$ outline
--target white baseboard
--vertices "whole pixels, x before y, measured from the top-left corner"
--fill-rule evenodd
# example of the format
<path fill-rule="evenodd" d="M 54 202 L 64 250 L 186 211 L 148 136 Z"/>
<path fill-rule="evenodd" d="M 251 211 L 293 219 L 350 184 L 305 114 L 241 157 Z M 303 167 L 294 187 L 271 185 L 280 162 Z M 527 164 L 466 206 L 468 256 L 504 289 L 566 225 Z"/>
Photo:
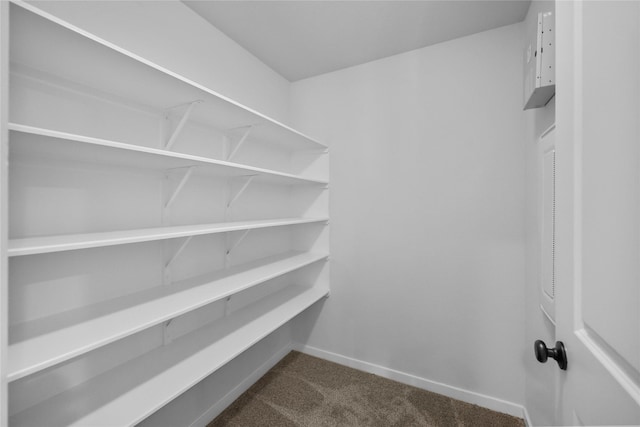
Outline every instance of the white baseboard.
<path fill-rule="evenodd" d="M 230 391 L 221 399 L 213 405 L 188 427 L 205 427 L 209 423 L 230 405 L 243 393 L 255 383 L 292 350 L 294 349 L 293 344 L 285 346 L 250 374 L 237 386 Z"/>
<path fill-rule="evenodd" d="M 238 385 L 213 405 L 188 427 L 204 427 L 256 382 L 292 350 L 296 350 L 301 352 L 346 366 L 373 374 L 469 403 L 474 404 L 496 411 L 523 418 L 527 427 L 533 427 L 527 411 L 523 406 L 504 400 L 426 379 L 374 364 L 355 359 L 302 344 L 293 343 L 283 348 L 250 374 Z"/>
<path fill-rule="evenodd" d="M 527 414 L 524 407 L 518 404 L 501 399 L 470 391 L 412 375 L 388 368 L 348 357 L 302 344 L 294 344 L 294 349 L 301 352 L 346 366 L 377 375 L 419 388 L 483 407 L 499 412 L 522 418 L 529 422 Z"/>

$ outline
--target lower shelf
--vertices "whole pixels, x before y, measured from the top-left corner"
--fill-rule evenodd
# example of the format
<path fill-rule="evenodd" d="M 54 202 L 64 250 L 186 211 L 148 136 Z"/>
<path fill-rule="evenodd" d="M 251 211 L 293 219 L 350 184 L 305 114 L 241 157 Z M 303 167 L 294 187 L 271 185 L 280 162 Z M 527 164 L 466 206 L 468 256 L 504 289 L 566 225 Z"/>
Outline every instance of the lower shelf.
<path fill-rule="evenodd" d="M 169 286 L 162 286 L 71 312 L 49 317 L 15 326 L 12 334 L 18 340 L 10 344 L 8 354 L 8 380 L 13 381 L 70 359 L 135 333 L 262 283 L 326 258 L 326 255 L 298 252 L 288 252 L 175 283 Z"/>
<path fill-rule="evenodd" d="M 174 341 L 169 345 L 155 350 L 11 417 L 10 423 L 13 427 L 44 425 L 51 427 L 60 426 L 130 426 L 138 423 L 210 374 L 217 370 L 263 338 L 328 294 L 328 288 L 311 288 L 289 287 L 241 310 L 220 321 Z"/>

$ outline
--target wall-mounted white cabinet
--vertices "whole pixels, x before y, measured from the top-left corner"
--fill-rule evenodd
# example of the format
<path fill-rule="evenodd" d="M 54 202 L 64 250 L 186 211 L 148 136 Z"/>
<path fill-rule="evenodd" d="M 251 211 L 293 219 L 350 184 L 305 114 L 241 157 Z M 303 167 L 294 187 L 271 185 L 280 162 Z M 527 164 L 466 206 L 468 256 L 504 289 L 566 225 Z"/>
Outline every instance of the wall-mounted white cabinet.
<path fill-rule="evenodd" d="M 538 13 L 536 27 L 528 32 L 524 54 L 524 77 L 523 81 L 524 95 L 524 110 L 542 107 L 546 105 L 555 94 L 555 15 L 551 12 Z"/>
<path fill-rule="evenodd" d="M 14 426 L 135 425 L 328 294 L 328 150 L 325 145 L 176 74 L 68 24 L 18 0 L 10 5 L 10 51 L 8 141 L 8 192 L 1 197 L 8 206 L 8 233 L 6 255 L 8 279 L 3 285 L 8 295 L 8 343 L 1 349 L 7 361 L 3 381 L 8 386 L 8 407 L 2 423 Z"/>

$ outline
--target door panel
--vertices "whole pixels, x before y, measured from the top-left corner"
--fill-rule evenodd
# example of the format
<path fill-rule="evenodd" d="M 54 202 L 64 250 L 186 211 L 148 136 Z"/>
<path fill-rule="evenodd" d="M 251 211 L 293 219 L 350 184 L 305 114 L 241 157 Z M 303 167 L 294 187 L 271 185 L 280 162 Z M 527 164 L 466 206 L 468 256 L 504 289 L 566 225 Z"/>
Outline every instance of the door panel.
<path fill-rule="evenodd" d="M 640 189 L 638 124 L 640 99 L 639 83 L 640 79 L 639 57 L 638 2 L 605 3 L 597 2 L 584 2 L 583 9 L 583 86 L 582 199 L 582 293 L 581 318 L 590 335 L 597 334 L 609 347 L 638 369 L 640 336 L 638 310 L 640 291 L 638 271 L 640 230 L 638 226 Z"/>
<path fill-rule="evenodd" d="M 557 148 L 557 277 L 556 300 L 557 339 L 565 342 L 569 362 L 567 371 L 560 376 L 559 422 L 568 425 L 640 425 L 640 131 L 640 4 L 635 1 L 557 2 L 558 51 Z"/>
<path fill-rule="evenodd" d="M 565 407 L 560 411 L 563 416 L 565 425 L 640 425 L 640 408 L 635 400 L 633 390 L 625 390 L 623 377 L 616 378 L 615 372 L 609 371 L 609 367 L 615 369 L 616 363 L 607 359 L 606 354 L 602 353 L 597 345 L 593 344 L 582 332 L 577 332 L 577 346 L 573 344 L 573 350 L 577 350 L 581 354 L 572 354 L 570 349 L 567 349 L 571 371 L 566 372 L 571 381 L 566 381 L 563 395 L 571 394 L 570 399 Z M 581 421 L 576 423 L 571 420 Z"/>

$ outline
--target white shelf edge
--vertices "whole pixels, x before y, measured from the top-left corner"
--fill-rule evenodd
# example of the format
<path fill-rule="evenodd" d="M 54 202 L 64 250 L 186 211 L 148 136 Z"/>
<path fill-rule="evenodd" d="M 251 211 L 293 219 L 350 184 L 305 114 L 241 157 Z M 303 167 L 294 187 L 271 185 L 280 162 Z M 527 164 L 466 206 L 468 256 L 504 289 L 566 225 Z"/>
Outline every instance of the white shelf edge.
<path fill-rule="evenodd" d="M 234 231 L 303 224 L 328 221 L 328 217 L 322 218 L 295 218 L 268 220 L 246 221 L 180 226 L 159 227 L 119 231 L 35 237 L 9 240 L 7 253 L 9 257 L 22 256 L 83 249 L 145 242 Z"/>
<path fill-rule="evenodd" d="M 294 134 L 307 141 L 321 148 L 328 148 L 325 144 L 271 118 L 208 88 L 152 62 L 95 35 L 65 21 L 23 0 L 9 0 L 13 3 L 39 16 L 57 24 L 86 38 L 102 45 L 143 64 L 215 97 L 229 103 L 233 106 L 246 111 L 260 119 L 264 120 L 273 125 Z"/>
<path fill-rule="evenodd" d="M 206 327 L 178 340 L 166 347 L 161 347 L 50 399 L 11 417 L 12 425 L 36 425 L 45 421 L 51 425 L 67 425 L 71 426 L 104 425 L 134 426 L 210 374 L 218 370 L 243 352 L 327 295 L 329 290 L 322 288 L 309 288 L 302 292 L 291 289 L 285 289 L 260 302 L 232 314 L 220 328 L 234 330 L 216 341 L 185 356 L 184 348 L 210 334 L 216 328 Z M 143 381 L 123 391 L 122 380 L 132 382 L 129 376 L 143 377 Z M 114 390 L 108 395 L 91 393 L 96 387 L 102 390 Z M 92 407 L 92 411 L 83 415 L 74 411 L 87 406 Z M 51 411 L 67 411 L 70 413 L 56 415 Z M 166 364 L 158 367 L 156 362 L 160 360 Z M 259 310 L 259 315 L 249 314 Z"/>
<path fill-rule="evenodd" d="M 243 269 L 239 266 L 232 270 L 239 270 L 231 274 L 215 279 L 173 294 L 166 295 L 56 331 L 10 345 L 8 352 L 8 369 L 7 380 L 11 382 L 84 354 L 138 332 L 265 282 L 328 258 L 327 254 L 297 253 L 288 253 L 286 258 L 274 256 L 275 261 L 253 268 Z M 193 283 L 198 278 L 187 280 Z M 179 286 L 178 282 L 170 286 Z"/>
<path fill-rule="evenodd" d="M 170 159 L 176 159 L 196 162 L 204 165 L 213 167 L 220 166 L 246 172 L 278 177 L 295 181 L 305 182 L 311 184 L 328 184 L 328 180 L 322 180 L 307 178 L 300 176 L 263 168 L 194 155 L 170 151 L 148 147 L 125 143 L 47 129 L 10 122 L 7 127 L 11 131 L 34 135 L 47 137 L 64 140 L 84 143 L 90 145 L 144 154 L 154 155 Z"/>

